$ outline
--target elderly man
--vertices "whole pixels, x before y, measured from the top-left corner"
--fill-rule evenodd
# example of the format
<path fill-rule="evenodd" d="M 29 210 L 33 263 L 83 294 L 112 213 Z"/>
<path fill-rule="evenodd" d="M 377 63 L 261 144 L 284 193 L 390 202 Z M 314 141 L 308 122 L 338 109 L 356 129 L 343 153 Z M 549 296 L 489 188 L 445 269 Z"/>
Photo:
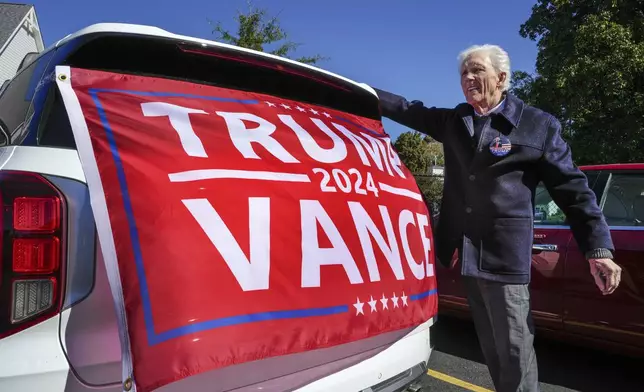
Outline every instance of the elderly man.
<path fill-rule="evenodd" d="M 611 294 L 620 282 L 621 268 L 611 260 L 614 249 L 608 227 L 584 175 L 573 163 L 569 146 L 562 137 L 560 123 L 551 115 L 526 104 L 508 92 L 510 72 L 510 61 L 506 51 L 495 45 L 473 46 L 458 55 L 461 86 L 466 102 L 451 109 L 424 106 L 420 101 L 409 102 L 402 97 L 377 89 L 383 116 L 425 134 L 443 143 L 445 155 L 444 197 L 442 201 L 440 218 L 435 235 L 435 247 L 439 261 L 449 267 L 452 254 L 457 248 L 469 304 L 482 350 L 497 391 L 539 391 L 537 361 L 533 346 L 534 329 L 531 318 L 529 289 L 535 188 L 541 180 L 557 204 L 565 212 L 578 244 L 588 259 L 590 272 L 602 294 Z"/>

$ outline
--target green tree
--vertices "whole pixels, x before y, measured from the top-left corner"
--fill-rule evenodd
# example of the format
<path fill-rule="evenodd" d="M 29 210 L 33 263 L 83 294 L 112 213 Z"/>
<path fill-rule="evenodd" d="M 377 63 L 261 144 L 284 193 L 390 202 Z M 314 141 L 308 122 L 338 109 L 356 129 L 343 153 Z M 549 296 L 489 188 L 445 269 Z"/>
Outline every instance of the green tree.
<path fill-rule="evenodd" d="M 427 172 L 429 159 L 429 152 L 427 148 L 427 144 L 422 134 L 414 131 L 408 131 L 399 135 L 394 144 L 394 146 L 400 157 L 410 171 L 415 174 L 424 174 Z"/>
<path fill-rule="evenodd" d="M 438 211 L 443 193 L 443 177 L 437 175 L 430 174 L 426 175 L 415 175 L 419 188 L 429 202 L 434 213 L 437 213 Z M 425 136 L 424 140 L 426 144 L 428 159 L 428 166 L 434 165 L 439 166 L 444 166 L 444 153 L 442 144 L 433 140 L 430 136 Z"/>
<path fill-rule="evenodd" d="M 540 0 L 534 6 L 530 17 L 520 28 L 520 35 L 537 42 L 538 51 L 535 76 L 519 70 L 513 73 L 513 92 L 527 102 L 553 114 L 561 121 L 564 137 L 570 142 L 577 164 L 644 161 L 644 8 L 641 0 Z"/>
<path fill-rule="evenodd" d="M 232 33 L 224 28 L 221 21 L 214 24 L 213 33 L 217 35 L 217 39 L 229 44 L 259 51 L 267 52 L 275 55 L 287 58 L 292 58 L 290 54 L 298 49 L 302 44 L 288 40 L 288 35 L 281 26 L 277 16 L 269 17 L 266 9 L 258 8 L 253 5 L 251 1 L 247 1 L 248 9 L 246 12 L 238 11 L 235 20 L 238 26 L 236 34 Z M 315 64 L 327 58 L 325 58 L 319 55 L 294 58 L 296 61 L 309 64 Z"/>
<path fill-rule="evenodd" d="M 431 175 L 416 175 L 415 178 L 420 191 L 423 193 L 433 213 L 437 213 L 440 206 L 441 199 L 443 194 L 443 179 L 441 176 Z"/>
<path fill-rule="evenodd" d="M 441 143 L 437 142 L 427 135 L 424 140 L 426 144 L 427 153 L 429 161 L 429 165 L 444 166 L 444 156 L 443 147 Z"/>
<path fill-rule="evenodd" d="M 444 165 L 444 157 L 442 145 L 429 137 L 414 131 L 409 131 L 401 134 L 396 140 L 394 146 L 405 166 L 413 173 L 420 190 L 425 196 L 430 204 L 432 209 L 436 210 L 441 199 L 443 191 L 443 182 L 442 177 L 429 175 L 428 170 L 431 165 Z"/>

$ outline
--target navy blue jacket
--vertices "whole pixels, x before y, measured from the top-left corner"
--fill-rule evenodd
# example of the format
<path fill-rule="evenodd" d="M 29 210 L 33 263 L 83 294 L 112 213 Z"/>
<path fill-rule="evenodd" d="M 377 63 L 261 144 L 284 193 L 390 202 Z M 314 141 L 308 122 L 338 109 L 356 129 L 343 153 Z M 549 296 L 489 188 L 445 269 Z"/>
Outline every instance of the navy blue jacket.
<path fill-rule="evenodd" d="M 511 94 L 507 94 L 504 109 L 492 117 L 482 131 L 480 140 L 476 146 L 473 137 L 473 108 L 468 104 L 461 104 L 452 109 L 431 107 L 425 107 L 421 101 L 410 102 L 397 95 L 376 89 L 379 96 L 382 115 L 405 126 L 428 135 L 444 145 L 445 158 L 444 194 L 442 200 L 439 221 L 434 234 L 436 255 L 443 265 L 449 263 L 454 250 L 459 249 L 463 275 L 516 284 L 528 284 L 530 279 L 533 232 L 533 217 L 535 190 L 539 182 L 543 182 L 555 202 L 565 213 L 579 247 L 584 252 L 602 248 L 614 251 L 610 233 L 593 191 L 589 188 L 586 176 L 573 163 L 569 146 L 561 137 L 561 125 L 553 116 L 527 104 Z M 503 135 L 511 142 L 510 152 L 504 156 L 495 156 L 488 147 L 495 137 Z"/>

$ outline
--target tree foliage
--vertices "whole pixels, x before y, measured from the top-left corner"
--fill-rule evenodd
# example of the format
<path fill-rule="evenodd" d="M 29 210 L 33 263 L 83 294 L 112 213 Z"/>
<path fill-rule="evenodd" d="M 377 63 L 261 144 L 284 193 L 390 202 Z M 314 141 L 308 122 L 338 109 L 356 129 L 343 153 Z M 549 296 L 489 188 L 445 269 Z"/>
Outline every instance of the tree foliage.
<path fill-rule="evenodd" d="M 428 136 L 426 136 L 424 140 L 426 144 L 427 153 L 430 165 L 440 166 L 444 166 L 444 158 L 443 147 L 441 143 L 435 141 Z"/>
<path fill-rule="evenodd" d="M 440 166 L 444 165 L 444 159 L 443 148 L 441 144 L 435 141 L 430 137 L 414 131 L 410 131 L 400 134 L 394 143 L 394 145 L 399 155 L 409 170 L 415 173 L 419 173 L 426 174 L 431 165 L 435 165 Z"/>
<path fill-rule="evenodd" d="M 428 203 L 428 206 L 431 210 L 432 215 L 438 214 L 443 193 L 443 177 L 435 175 L 415 175 L 415 178 L 420 191 L 423 193 Z"/>
<path fill-rule="evenodd" d="M 302 44 L 290 41 L 287 34 L 280 24 L 278 16 L 269 17 L 266 9 L 258 8 L 253 5 L 251 1 L 247 2 L 248 9 L 246 12 L 238 11 L 235 20 L 237 24 L 237 33 L 235 34 L 225 29 L 220 21 L 214 24 L 213 33 L 216 34 L 218 39 L 229 44 L 259 51 L 266 52 L 282 57 L 291 58 L 291 54 Z M 325 59 L 325 58 L 319 55 L 294 58 L 297 61 L 309 64 L 315 64 Z M 274 49 L 266 49 L 272 47 Z"/>
<path fill-rule="evenodd" d="M 414 175 L 420 190 L 425 196 L 430 203 L 432 208 L 436 209 L 441 199 L 443 190 L 443 182 L 441 177 L 429 175 L 428 173 L 430 166 L 435 165 L 440 166 L 444 165 L 444 157 L 442 145 L 429 137 L 414 131 L 409 131 L 401 134 L 395 141 L 394 146 L 399 156 L 406 166 Z"/>
<path fill-rule="evenodd" d="M 640 0 L 538 0 L 529 18 L 520 28 L 521 35 L 537 42 L 538 52 L 535 76 L 519 70 L 513 73 L 513 93 L 529 103 L 555 115 L 562 124 L 564 135 L 570 142 L 576 162 L 582 164 L 644 161 L 644 2 Z"/>
<path fill-rule="evenodd" d="M 401 159 L 412 173 L 426 173 L 428 164 L 429 153 L 426 147 L 423 135 L 417 132 L 409 131 L 399 135 L 394 144 L 395 147 Z"/>

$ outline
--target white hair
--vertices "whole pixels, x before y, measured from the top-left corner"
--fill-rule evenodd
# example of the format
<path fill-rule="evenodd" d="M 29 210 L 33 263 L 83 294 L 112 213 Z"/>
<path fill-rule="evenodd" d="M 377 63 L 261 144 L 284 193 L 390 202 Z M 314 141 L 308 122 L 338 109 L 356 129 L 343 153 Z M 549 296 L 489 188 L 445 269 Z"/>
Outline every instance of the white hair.
<path fill-rule="evenodd" d="M 459 67 L 459 73 L 460 73 L 464 63 L 473 54 L 483 53 L 488 56 L 492 65 L 497 73 L 505 73 L 506 77 L 501 88 L 502 92 L 508 90 L 510 86 L 510 61 L 509 56 L 506 51 L 497 45 L 483 44 L 485 45 L 474 45 L 464 50 L 458 55 Z"/>

